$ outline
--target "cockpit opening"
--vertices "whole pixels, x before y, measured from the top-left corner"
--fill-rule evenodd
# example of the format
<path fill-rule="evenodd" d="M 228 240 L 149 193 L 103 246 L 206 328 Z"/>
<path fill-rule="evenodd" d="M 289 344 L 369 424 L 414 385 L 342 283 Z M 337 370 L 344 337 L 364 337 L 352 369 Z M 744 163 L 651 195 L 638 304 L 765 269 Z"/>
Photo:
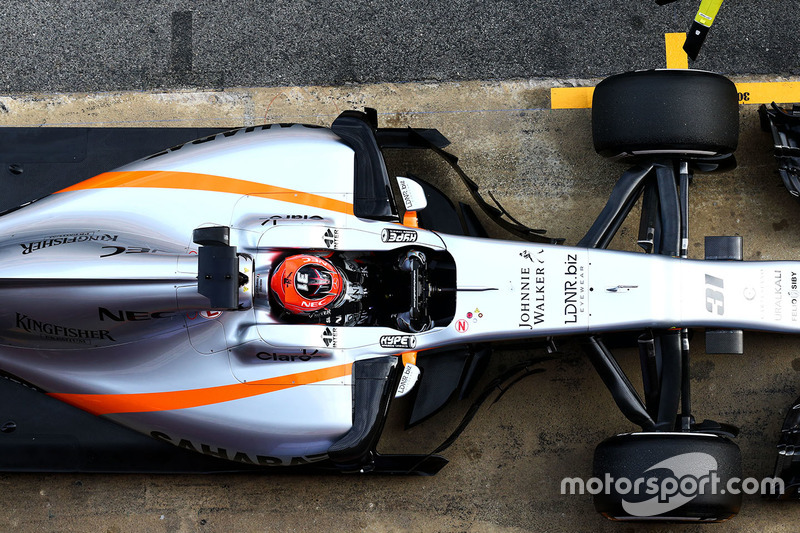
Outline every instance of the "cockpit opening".
<path fill-rule="evenodd" d="M 386 252 L 343 252 L 293 251 L 279 254 L 273 262 L 269 275 L 269 305 L 279 321 L 291 323 L 311 323 L 341 326 L 383 326 L 414 333 L 449 324 L 454 316 L 456 304 L 456 277 L 455 264 L 451 256 L 445 252 L 410 247 Z"/>

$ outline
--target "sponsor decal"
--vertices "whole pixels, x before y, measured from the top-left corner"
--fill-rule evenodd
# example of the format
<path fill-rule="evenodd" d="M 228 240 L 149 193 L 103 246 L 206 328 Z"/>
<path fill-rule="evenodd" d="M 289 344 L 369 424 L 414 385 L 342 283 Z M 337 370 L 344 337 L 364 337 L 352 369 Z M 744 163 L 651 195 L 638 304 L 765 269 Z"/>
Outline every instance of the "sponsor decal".
<path fill-rule="evenodd" d="M 455 322 L 455 328 L 458 333 L 464 333 L 468 331 L 469 327 L 469 322 L 464 319 L 460 319 Z"/>
<path fill-rule="evenodd" d="M 413 198 L 409 190 L 408 182 L 404 179 L 402 180 L 398 180 L 398 184 L 402 199 L 407 209 L 410 208 L 407 206 L 413 205 Z"/>
<path fill-rule="evenodd" d="M 326 327 L 321 337 L 326 347 L 336 348 L 337 344 L 337 339 L 338 335 L 337 328 Z"/>
<path fill-rule="evenodd" d="M 416 347 L 417 343 L 416 337 L 412 335 L 385 335 L 380 337 L 380 346 L 384 348 L 390 348 L 413 349 Z"/>
<path fill-rule="evenodd" d="M 301 354 L 295 353 L 288 354 L 284 353 L 268 352 L 261 351 L 256 354 L 257 358 L 263 361 L 294 362 L 300 361 L 303 362 L 307 362 L 314 358 L 322 357 L 322 355 L 318 355 L 319 351 L 315 349 L 311 352 L 305 349 L 303 349 Z"/>
<path fill-rule="evenodd" d="M 188 450 L 219 458 L 247 464 L 266 466 L 287 466 L 307 464 L 324 460 L 328 458 L 327 453 L 307 455 L 274 457 L 254 454 L 224 448 L 181 438 L 174 438 L 160 431 L 151 431 L 150 436 Z"/>
<path fill-rule="evenodd" d="M 154 312 L 138 311 L 120 310 L 112 311 L 103 307 L 98 307 L 99 321 L 111 320 L 116 322 L 129 321 L 142 321 L 155 319 L 170 318 L 177 314 L 173 311 L 164 311 Z"/>
<path fill-rule="evenodd" d="M 472 312 L 468 312 L 466 313 L 466 317 L 467 319 L 471 319 L 473 323 L 477 323 L 479 318 L 483 318 L 484 314 L 477 308 Z"/>
<path fill-rule="evenodd" d="M 112 342 L 116 342 L 108 330 L 92 330 L 76 328 L 39 321 L 18 312 L 16 314 L 16 328 L 28 333 L 38 333 L 41 337 L 55 340 L 59 340 L 76 343 L 89 344 L 91 339 L 104 340 L 108 340 Z"/>
<path fill-rule="evenodd" d="M 417 232 L 413 230 L 398 229 L 388 228 L 384 228 L 381 233 L 381 240 L 385 243 L 396 243 L 417 242 Z"/>
<path fill-rule="evenodd" d="M 545 320 L 545 267 L 520 267 L 520 311 L 518 327 L 531 329 Z"/>
<path fill-rule="evenodd" d="M 323 235 L 323 239 L 327 248 L 332 249 L 338 248 L 339 244 L 339 230 L 336 228 L 329 228 Z"/>
<path fill-rule="evenodd" d="M 568 324 L 577 323 L 579 314 L 583 315 L 585 311 L 585 274 L 583 265 L 578 265 L 578 258 L 577 254 L 567 254 L 567 258 L 565 262 L 564 300 L 564 324 Z"/>
<path fill-rule="evenodd" d="M 522 251 L 519 255 L 525 259 L 529 260 L 531 262 L 544 263 L 544 261 L 541 257 L 540 254 L 544 253 L 544 249 L 541 249 L 536 252 L 536 257 L 532 256 L 530 252 L 527 249 Z"/>
<path fill-rule="evenodd" d="M 790 292 L 789 292 L 791 308 L 791 322 L 798 322 L 798 301 L 800 298 L 800 293 L 798 290 L 798 277 L 796 272 L 791 272 L 790 277 Z"/>
<path fill-rule="evenodd" d="M 412 390 L 419 378 L 421 372 L 417 366 L 411 363 L 406 363 L 402 374 L 395 394 L 395 398 L 404 396 Z"/>
<path fill-rule="evenodd" d="M 95 231 L 71 234 L 65 234 L 50 236 L 40 240 L 19 244 L 22 248 L 22 255 L 26 255 L 36 251 L 57 246 L 76 243 L 87 242 L 113 242 L 118 239 L 118 235 L 106 234 L 108 233 L 97 234 Z"/>
<path fill-rule="evenodd" d="M 276 225 L 282 221 L 314 220 L 323 220 L 323 217 L 318 215 L 296 214 L 292 214 L 290 215 L 274 215 L 263 219 L 261 226 L 264 226 L 269 224 Z"/>
<path fill-rule="evenodd" d="M 101 248 L 110 252 L 100 255 L 101 258 L 114 256 L 121 254 L 165 254 L 176 253 L 153 248 L 133 246 L 134 247 L 112 246 L 104 246 Z M 189 254 L 196 253 L 196 251 L 190 251 Z"/>

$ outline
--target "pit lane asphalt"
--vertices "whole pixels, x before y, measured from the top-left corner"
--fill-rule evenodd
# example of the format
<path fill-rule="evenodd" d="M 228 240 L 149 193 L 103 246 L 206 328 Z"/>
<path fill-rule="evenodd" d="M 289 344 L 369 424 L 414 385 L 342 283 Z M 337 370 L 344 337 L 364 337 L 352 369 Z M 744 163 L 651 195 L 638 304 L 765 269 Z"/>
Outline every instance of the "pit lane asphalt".
<path fill-rule="evenodd" d="M 545 364 L 546 373 L 529 377 L 507 392 L 499 403 L 482 407 L 473 423 L 444 455 L 452 462 L 434 478 L 268 476 L 0 475 L 0 530 L 72 531 L 629 531 L 631 526 L 610 523 L 595 514 L 590 497 L 559 494 L 560 479 L 590 476 L 593 447 L 605 437 L 634 428 L 622 418 L 591 366 L 573 342 L 565 343 L 559 360 Z M 311 77 L 272 88 L 236 88 L 237 85 L 282 85 L 277 77 L 240 79 L 223 90 L 168 90 L 187 86 L 169 78 L 169 54 L 136 52 L 125 66 L 139 65 L 125 76 L 122 67 L 103 75 L 103 52 L 54 70 L 56 54 L 34 39 L 26 51 L 17 50 L 31 68 L 41 65 L 41 70 L 0 98 L 0 123 L 4 125 L 245 126 L 264 122 L 300 122 L 328 125 L 343 108 L 379 107 L 381 126 L 437 127 L 453 142 L 451 151 L 460 157 L 463 168 L 522 221 L 575 243 L 599 211 L 622 166 L 601 159 L 591 149 L 590 110 L 549 110 L 549 88 L 564 85 L 593 85 L 597 80 L 579 78 L 633 67 L 631 59 L 604 45 L 598 50 L 584 48 L 585 63 L 545 67 L 551 59 L 547 48 L 530 58 L 531 68 L 559 71 L 508 75 L 517 79 L 485 81 L 485 75 L 467 71 L 454 81 L 309 86 Z M 792 337 L 747 333 L 745 356 L 704 355 L 702 334 L 693 339 L 693 394 L 696 414 L 743 427 L 740 439 L 746 477 L 771 475 L 779 427 L 791 402 L 800 392 L 800 361 Z M 780 187 L 768 135 L 760 131 L 754 106 L 742 106 L 739 167 L 735 172 L 697 177 L 691 191 L 691 257 L 701 257 L 703 235 L 737 234 L 744 236 L 746 259 L 796 259 L 800 236 L 792 227 L 800 206 Z M 766 74 L 758 80 L 798 79 L 798 46 L 783 51 L 773 65 L 762 47 L 768 16 L 750 21 L 762 32 L 758 44 L 754 34 L 742 32 L 728 42 L 731 47 L 748 36 L 750 47 L 742 64 L 719 49 L 711 55 L 712 38 L 721 43 L 725 26 L 750 6 L 725 9 L 712 31 L 703 61 L 718 61 L 737 81 L 751 80 L 747 72 Z M 469 401 L 453 404 L 439 416 L 409 431 L 402 431 L 402 411 L 408 406 L 398 401 L 381 445 L 381 451 L 428 451 L 451 432 Z M 796 504 L 775 504 L 746 496 L 741 514 L 725 525 L 711 526 L 722 531 L 796 531 Z M 663 31 L 684 31 L 696 5 L 680 1 L 664 27 L 650 28 L 650 18 L 631 23 L 622 10 L 613 12 L 633 30 L 644 24 L 637 46 L 653 50 L 636 59 L 647 66 L 663 66 Z M 135 5 L 128 14 L 113 11 L 110 3 L 98 10 L 94 26 L 101 29 L 107 21 L 118 30 L 118 40 L 139 38 L 149 17 Z M 410 171 L 422 175 L 440 168 L 430 161 L 389 154 L 388 160 L 397 175 Z M 227 61 L 217 61 L 233 72 L 236 64 L 259 65 L 256 48 L 224 47 Z M 193 9 L 189 3 L 157 3 L 156 34 L 169 34 L 170 12 Z M 223 15 L 215 22 L 194 14 L 193 23 L 205 19 L 203 33 L 194 29 L 192 58 L 215 24 L 223 34 Z M 606 26 L 579 36 L 596 43 L 625 41 Z M 636 223 L 625 224 L 612 247 L 634 249 Z M 22 177 L 2 173 L 3 187 L 22 188 L 37 197 L 36 186 Z M 497 356 L 491 373 L 533 354 L 514 351 Z M 628 374 L 636 376 L 638 359 L 633 351 L 617 353 Z M 703 526 L 655 526 L 636 530 L 700 531 Z M 87 31 L 88 21 L 57 26 L 68 34 Z M 483 41 L 476 56 L 508 55 Z M 87 54 L 77 38 L 64 58 Z M 455 67 L 447 64 L 448 55 L 430 63 L 438 63 L 442 78 Z M 361 80 L 328 73 L 331 84 Z M 438 80 L 429 71 L 408 79 Z M 271 42 L 273 32 L 258 31 L 258 38 Z M 20 34 L 38 33 L 29 21 Z M 778 15 L 777 9 L 762 4 L 763 13 Z M 16 5 L 11 11 L 28 13 L 32 8 Z M 273 11 L 289 12 L 288 6 L 279 3 Z M 465 199 L 458 185 L 447 189 Z M 33 52 L 42 52 L 40 64 Z"/>
<path fill-rule="evenodd" d="M 106 0 L 40 1 L 16 2 L 0 1 L 0 47 L 4 62 L 0 74 L 0 90 L 15 92 L 95 91 L 182 88 L 250 87 L 422 81 L 456 81 L 543 77 L 602 77 L 622 71 L 652 67 L 661 61 L 664 31 L 687 31 L 700 0 L 681 0 L 659 8 L 653 0 L 588 2 L 499 0 L 494 2 L 414 0 L 381 3 L 373 0 L 289 1 L 219 0 L 136 2 L 119 3 Z M 695 67 L 731 74 L 796 74 L 799 66 L 798 0 L 725 2 Z"/>

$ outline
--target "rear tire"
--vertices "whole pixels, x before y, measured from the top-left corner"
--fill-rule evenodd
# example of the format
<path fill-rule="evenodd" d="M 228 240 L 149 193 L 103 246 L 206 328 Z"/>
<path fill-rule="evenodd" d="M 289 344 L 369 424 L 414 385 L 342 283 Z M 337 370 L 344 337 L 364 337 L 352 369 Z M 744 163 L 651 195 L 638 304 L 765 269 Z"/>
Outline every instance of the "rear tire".
<path fill-rule="evenodd" d="M 595 509 L 609 519 L 631 521 L 723 521 L 737 514 L 741 505 L 741 486 L 735 485 L 740 494 L 732 494 L 728 487 L 728 481 L 735 477 L 741 480 L 741 456 L 738 446 L 727 438 L 715 435 L 695 433 L 661 433 L 654 432 L 617 435 L 602 442 L 596 449 L 594 459 L 594 477 L 603 481 L 603 490 L 594 495 Z M 630 487 L 625 483 L 622 479 L 630 480 Z"/>
<path fill-rule="evenodd" d="M 658 154 L 705 157 L 732 153 L 738 145 L 739 111 L 738 94 L 735 84 L 723 76 L 709 72 L 690 70 L 652 70 L 626 73 L 609 77 L 598 84 L 593 95 L 592 125 L 595 151 L 606 157 L 625 157 Z"/>

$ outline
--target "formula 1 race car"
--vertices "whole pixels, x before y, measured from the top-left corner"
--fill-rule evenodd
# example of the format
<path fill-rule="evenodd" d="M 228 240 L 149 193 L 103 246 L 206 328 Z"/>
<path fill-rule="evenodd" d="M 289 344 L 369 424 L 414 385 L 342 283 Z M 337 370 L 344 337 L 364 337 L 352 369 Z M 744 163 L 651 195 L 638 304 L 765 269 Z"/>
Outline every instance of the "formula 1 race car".
<path fill-rule="evenodd" d="M 709 237 L 704 260 L 687 260 L 688 186 L 693 173 L 731 168 L 738 139 L 738 96 L 733 82 L 707 72 L 657 70 L 615 75 L 596 86 L 593 107 L 593 140 L 600 155 L 632 161 L 593 226 L 575 247 L 521 225 L 485 199 L 444 148 L 448 141 L 436 130 L 378 128 L 376 112 L 344 111 L 329 128 L 282 124 L 226 131 L 3 129 L 2 144 L 55 161 L 97 165 L 157 150 L 152 144 L 195 133 L 203 136 L 71 186 L 0 215 L 0 369 L 7 378 L 0 391 L 6 422 L 0 431 L 0 471 L 233 471 L 287 465 L 343 471 L 434 474 L 447 462 L 437 455 L 381 455 L 375 449 L 392 397 L 415 394 L 410 424 L 437 411 L 457 389 L 466 390 L 480 377 L 494 341 L 583 335 L 588 354 L 624 415 L 643 429 L 639 433 L 614 436 L 598 446 L 594 474 L 629 478 L 670 457 L 704 458 L 668 472 L 697 477 L 714 470 L 723 480 L 740 476 L 740 459 L 733 426 L 692 418 L 689 377 L 689 328 L 705 328 L 709 351 L 741 352 L 743 329 L 798 333 L 796 297 L 791 295 L 800 263 L 743 262 L 740 237 Z M 390 179 L 380 150 L 386 148 L 433 150 L 454 169 L 482 210 L 521 240 L 490 240 L 470 206 L 454 204 L 427 180 L 412 176 Z M 721 520 L 737 513 L 741 496 L 700 494 L 690 499 L 680 493 L 656 519 Z M 632 330 L 641 355 L 644 400 L 622 372 L 600 334 Z M 596 509 L 611 518 L 648 518 L 654 514 L 650 495 L 633 502 L 614 492 L 595 496 Z M 639 240 L 645 254 L 605 249 L 639 197 L 643 198 Z M 57 164 L 48 162 L 40 170 L 51 175 Z M 68 155 L 77 145 L 81 158 Z"/>

